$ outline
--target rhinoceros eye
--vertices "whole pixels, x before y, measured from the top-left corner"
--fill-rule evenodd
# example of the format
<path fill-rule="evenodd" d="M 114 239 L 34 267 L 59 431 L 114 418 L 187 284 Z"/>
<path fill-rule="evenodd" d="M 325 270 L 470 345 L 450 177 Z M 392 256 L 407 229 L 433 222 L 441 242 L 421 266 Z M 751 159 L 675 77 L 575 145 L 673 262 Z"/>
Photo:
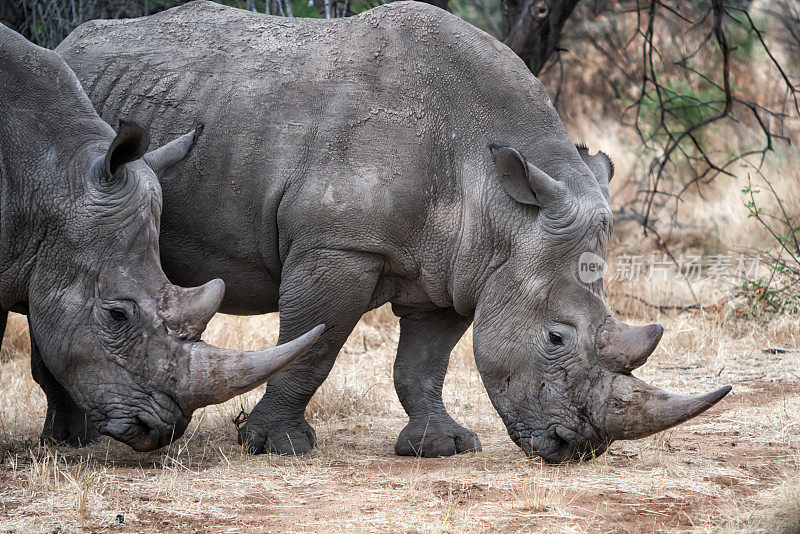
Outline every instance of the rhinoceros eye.
<path fill-rule="evenodd" d="M 109 314 L 114 321 L 119 322 L 125 322 L 129 319 L 127 313 L 124 309 L 115 307 L 109 310 Z"/>
<path fill-rule="evenodd" d="M 563 339 L 561 335 L 555 332 L 550 331 L 548 335 L 549 339 L 550 342 L 555 345 L 562 346 L 563 344 Z"/>

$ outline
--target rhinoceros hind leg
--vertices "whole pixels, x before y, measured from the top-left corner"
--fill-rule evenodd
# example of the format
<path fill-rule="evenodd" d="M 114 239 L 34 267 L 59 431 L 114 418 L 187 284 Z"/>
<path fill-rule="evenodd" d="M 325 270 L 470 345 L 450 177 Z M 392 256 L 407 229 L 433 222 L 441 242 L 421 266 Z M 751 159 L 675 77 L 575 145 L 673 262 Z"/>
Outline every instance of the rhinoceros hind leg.
<path fill-rule="evenodd" d="M 441 309 L 423 312 L 406 310 L 394 305 L 394 312 L 400 316 L 400 338 L 394 369 L 394 381 L 398 396 L 410 419 L 409 424 L 402 431 L 395 446 L 395 451 L 398 455 L 431 457 L 448 456 L 460 453 L 481 450 L 481 444 L 476 434 L 456 423 L 446 410 L 442 398 L 442 389 L 451 351 L 471 323 L 471 318 L 459 315 L 452 309 Z"/>
<path fill-rule="evenodd" d="M 34 380 L 41 386 L 47 398 L 47 409 L 44 426 L 40 438 L 41 443 L 63 443 L 73 446 L 84 446 L 100 438 L 100 434 L 96 428 L 88 419 L 83 411 L 77 406 L 68 393 L 54 378 L 44 364 L 39 354 L 37 346 L 31 335 L 31 369 Z"/>
<path fill-rule="evenodd" d="M 328 249 L 304 254 L 289 254 L 284 264 L 280 289 L 280 332 L 278 344 L 290 341 L 319 324 L 326 324 L 326 329 L 317 342 L 298 360 L 268 383 L 265 394 L 239 430 L 239 443 L 255 454 L 270 452 L 292 455 L 309 452 L 316 445 L 316 434 L 304 417 L 305 409 L 312 396 L 328 375 L 342 346 L 362 315 L 368 310 L 373 292 L 380 274 L 381 262 L 376 256 Z"/>

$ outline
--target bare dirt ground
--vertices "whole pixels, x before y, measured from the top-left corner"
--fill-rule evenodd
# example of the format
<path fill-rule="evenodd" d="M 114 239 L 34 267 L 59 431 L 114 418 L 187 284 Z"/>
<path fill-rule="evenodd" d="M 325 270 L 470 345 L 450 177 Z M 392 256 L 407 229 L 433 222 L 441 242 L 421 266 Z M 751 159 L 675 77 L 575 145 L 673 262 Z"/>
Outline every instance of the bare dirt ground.
<path fill-rule="evenodd" d="M 184 437 L 165 450 L 139 454 L 116 442 L 104 442 L 82 449 L 37 445 L 45 411 L 44 396 L 30 376 L 26 323 L 24 317 L 11 315 L 0 358 L 0 532 L 238 532 L 265 531 L 306 532 L 631 532 L 727 532 L 800 533 L 800 321 L 797 316 L 751 316 L 735 302 L 735 284 L 703 283 L 690 286 L 672 278 L 624 282 L 608 278 L 609 306 L 619 317 L 639 325 L 658 321 L 667 328 L 660 346 L 637 376 L 676 393 L 700 393 L 728 383 L 735 388 L 719 405 L 689 423 L 640 441 L 615 443 L 603 457 L 581 464 L 550 466 L 526 457 L 509 439 L 484 390 L 473 360 L 470 330 L 453 352 L 444 393 L 445 404 L 458 421 L 480 434 L 483 452 L 442 459 L 399 458 L 393 454 L 394 441 L 407 421 L 392 386 L 392 365 L 398 337 L 397 321 L 386 307 L 367 314 L 348 340 L 329 378 L 309 405 L 307 416 L 317 430 L 318 449 L 305 457 L 249 456 L 237 445 L 233 420 L 242 409 L 250 412 L 264 388 L 198 412 Z M 664 236 L 673 253 L 709 255 L 742 250 L 764 250 L 772 246 L 745 208 L 740 190 L 748 183 L 744 175 L 732 183 L 724 182 L 685 202 L 681 227 Z M 274 315 L 249 318 L 216 316 L 205 333 L 206 340 L 225 347 L 262 348 L 276 343 L 278 318 Z M 623 177 L 635 175 L 634 158 L 609 123 L 586 121 L 574 137 L 615 156 L 619 177 L 613 182 L 615 203 L 623 201 L 633 190 Z M 794 151 L 768 169 L 787 206 L 800 206 L 800 154 Z M 645 242 L 638 227 L 616 226 L 611 256 L 662 251 Z M 662 313 L 640 301 L 667 304 L 702 302 L 704 311 Z"/>
<path fill-rule="evenodd" d="M 443 398 L 453 417 L 480 435 L 484 451 L 443 459 L 400 458 L 393 454 L 394 441 L 407 421 L 392 386 L 392 365 L 398 337 L 397 321 L 386 307 L 366 315 L 352 334 L 330 376 L 309 406 L 307 416 L 317 431 L 318 448 L 306 457 L 249 456 L 237 444 L 233 420 L 241 410 L 250 411 L 264 388 L 197 412 L 185 436 L 164 450 L 139 454 L 116 442 L 104 441 L 82 449 L 37 444 L 45 412 L 44 396 L 30 377 L 26 319 L 12 314 L 0 355 L 0 532 L 381 532 L 728 533 L 800 533 L 800 319 L 796 316 L 751 316 L 734 302 L 733 284 L 684 285 L 671 280 L 635 283 L 609 282 L 609 307 L 621 318 L 639 324 L 659 322 L 667 328 L 660 346 L 637 376 L 676 393 L 700 393 L 728 383 L 734 390 L 721 403 L 691 422 L 643 440 L 614 443 L 605 455 L 587 463 L 552 466 L 528 458 L 510 441 L 484 390 L 472 358 L 471 331 L 464 336 L 452 356 Z M 796 121 L 785 134 L 796 140 L 789 148 L 779 142 L 762 169 L 743 168 L 683 197 L 678 225 L 669 225 L 669 213 L 660 214 L 664 241 L 657 247 L 642 237 L 641 228 L 616 224 L 611 255 L 662 253 L 664 244 L 675 254 L 761 253 L 777 245 L 749 214 L 742 191 L 764 171 L 795 221 L 800 220 L 800 154 Z M 572 53 L 581 65 L 572 72 L 574 97 L 560 112 L 571 138 L 612 155 L 617 171 L 611 186 L 615 209 L 640 195 L 643 164 L 638 142 L 616 117 L 602 117 L 595 84 L 607 71 L 604 57 L 592 57 L 575 46 Z M 273 345 L 277 338 L 277 315 L 250 318 L 216 317 L 203 337 L 223 347 L 257 348 Z M 769 103 L 776 86 L 766 58 L 760 57 L 734 82 Z M 728 150 L 728 142 L 753 143 L 752 127 L 739 123 L 708 140 L 710 149 Z M 640 301 L 673 305 L 702 302 L 704 311 L 661 313 Z M 762 193 L 767 213 L 777 210 Z"/>
<path fill-rule="evenodd" d="M 443 459 L 400 458 L 393 454 L 394 441 L 406 420 L 392 387 L 391 367 L 398 334 L 397 323 L 386 307 L 366 316 L 348 342 L 331 375 L 307 411 L 319 437 L 318 450 L 304 457 L 249 456 L 237 445 L 232 420 L 242 407 L 249 411 L 264 389 L 197 413 L 185 437 L 165 450 L 139 454 L 115 442 L 105 442 L 82 449 L 36 445 L 45 407 L 42 395 L 28 373 L 24 318 L 13 316 L 0 361 L 0 531 L 82 532 L 305 531 L 496 532 L 800 532 L 800 418 L 800 342 L 796 318 L 777 318 L 767 322 L 724 320 L 709 312 L 656 317 L 646 308 L 638 311 L 667 327 L 663 342 L 639 376 L 674 392 L 697 393 L 727 382 L 735 390 L 718 406 L 689 423 L 644 440 L 615 443 L 605 455 L 591 462 L 553 467 L 526 458 L 508 437 L 483 388 L 471 357 L 471 331 L 462 339 L 454 354 L 445 387 L 445 401 L 455 418 L 480 434 L 484 452 Z M 206 338 L 230 346 L 255 347 L 275 343 L 278 317 L 238 318 L 219 316 L 210 325 Z M 796 352 L 764 353 L 769 348 L 788 348 Z"/>

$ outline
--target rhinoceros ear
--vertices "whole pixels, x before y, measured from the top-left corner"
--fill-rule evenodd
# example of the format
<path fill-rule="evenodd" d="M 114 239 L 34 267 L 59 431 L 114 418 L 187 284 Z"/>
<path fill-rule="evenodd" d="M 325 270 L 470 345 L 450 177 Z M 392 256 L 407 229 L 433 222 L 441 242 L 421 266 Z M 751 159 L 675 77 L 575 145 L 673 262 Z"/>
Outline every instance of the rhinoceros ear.
<path fill-rule="evenodd" d="M 159 178 L 172 166 L 187 157 L 196 143 L 198 138 L 203 130 L 204 126 L 201 122 L 195 129 L 188 133 L 145 155 L 144 160 L 153 170 Z"/>
<path fill-rule="evenodd" d="M 103 181 L 108 182 L 112 181 L 122 167 L 126 164 L 141 158 L 146 151 L 149 144 L 149 136 L 147 130 L 135 123 L 124 121 L 120 121 L 119 131 L 110 146 L 104 159 L 103 170 Z"/>
<path fill-rule="evenodd" d="M 521 203 L 541 207 L 545 206 L 549 202 L 556 201 L 563 191 L 563 185 L 552 178 L 546 173 L 532 164 L 527 162 L 521 154 L 513 148 L 490 145 L 491 150 L 498 173 L 499 180 L 503 188 L 512 198 Z"/>
<path fill-rule="evenodd" d="M 601 151 L 594 155 L 590 155 L 588 146 L 578 144 L 576 147 L 581 157 L 601 184 L 608 184 L 614 176 L 614 165 L 609 156 Z"/>

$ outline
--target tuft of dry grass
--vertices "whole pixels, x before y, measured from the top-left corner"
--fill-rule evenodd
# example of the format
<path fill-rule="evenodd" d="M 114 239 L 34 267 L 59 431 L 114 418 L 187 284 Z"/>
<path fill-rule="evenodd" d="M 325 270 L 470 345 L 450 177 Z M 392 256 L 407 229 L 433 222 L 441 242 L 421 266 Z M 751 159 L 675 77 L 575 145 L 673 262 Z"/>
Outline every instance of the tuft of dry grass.
<path fill-rule="evenodd" d="M 660 386 L 682 393 L 695 393 L 723 383 L 734 383 L 734 391 L 719 407 L 689 423 L 647 439 L 614 444 L 605 456 L 582 464 L 550 466 L 525 458 L 509 439 L 483 388 L 471 355 L 471 332 L 465 335 L 454 352 L 445 386 L 445 403 L 456 419 L 479 433 L 485 451 L 442 460 L 394 457 L 393 443 L 406 420 L 392 386 L 391 372 L 399 325 L 387 306 L 367 315 L 352 333 L 325 386 L 316 394 L 307 414 L 319 433 L 319 449 L 304 457 L 249 456 L 236 443 L 232 417 L 256 403 L 263 389 L 197 412 L 184 438 L 159 452 L 136 453 L 118 443 L 106 441 L 82 449 L 37 446 L 36 438 L 44 413 L 44 400 L 30 378 L 25 355 L 0 363 L 1 379 L 5 394 L 0 401 L 0 419 L 3 423 L 0 468 L 0 531 L 91 531 L 115 528 L 164 532 L 209 529 L 234 532 L 243 530 L 471 532 L 477 530 L 557 532 L 793 532 L 799 515 L 797 478 L 800 473 L 800 444 L 797 422 L 800 411 L 800 353 L 766 355 L 761 348 L 780 341 L 782 346 L 800 348 L 796 321 L 780 317 L 762 326 L 747 320 L 720 322 L 711 314 L 654 314 L 648 309 L 632 321 L 659 320 L 666 326 L 665 339 L 639 375 Z M 248 349 L 268 345 L 277 338 L 277 316 L 246 318 L 217 316 L 205 336 L 211 342 Z"/>
<path fill-rule="evenodd" d="M 0 351 L 0 363 L 22 358 L 26 357 L 30 352 L 30 339 L 27 328 L 27 321 L 25 317 L 11 312 L 8 317 L 5 334 Z"/>
<path fill-rule="evenodd" d="M 482 452 L 441 459 L 400 458 L 393 454 L 394 442 L 407 421 L 392 384 L 392 366 L 399 335 L 398 322 L 387 305 L 365 315 L 350 336 L 328 378 L 309 404 L 306 415 L 317 430 L 318 448 L 306 457 L 250 456 L 237 444 L 233 419 L 242 409 L 249 412 L 263 394 L 263 387 L 216 406 L 198 410 L 184 437 L 160 451 L 140 454 L 108 439 L 81 449 L 37 445 L 45 410 L 45 398 L 30 376 L 26 319 L 11 313 L 0 359 L 0 532 L 89 532 L 110 530 L 159 532 L 279 530 L 289 532 L 477 532 L 799 532 L 800 528 L 800 333 L 797 316 L 745 316 L 733 295 L 733 284 L 720 279 L 689 283 L 669 279 L 611 280 L 607 283 L 609 307 L 621 318 L 640 324 L 657 321 L 666 327 L 662 343 L 637 376 L 675 393 L 698 393 L 726 383 L 734 385 L 733 392 L 711 411 L 683 425 L 640 441 L 614 443 L 605 455 L 585 463 L 552 467 L 525 457 L 511 441 L 486 394 L 473 360 L 471 328 L 453 350 L 444 390 L 444 403 L 457 421 L 477 432 L 485 447 Z M 666 237 L 676 252 L 706 255 L 741 248 L 759 249 L 768 241 L 747 215 L 739 191 L 746 175 L 745 171 L 734 181 L 717 181 L 705 197 L 686 196 L 682 224 Z M 610 122 L 577 119 L 567 125 L 574 138 L 613 155 L 618 171 L 612 185 L 615 206 L 633 198 L 635 159 L 625 132 Z M 203 337 L 219 346 L 252 349 L 275 345 L 278 334 L 278 315 L 253 317 L 216 316 Z M 764 170 L 790 205 L 800 205 L 797 185 L 800 156 L 795 150 L 768 162 Z M 623 254 L 661 253 L 655 241 L 642 238 L 639 227 L 627 222 L 616 225 L 610 263 Z M 659 310 L 653 304 L 697 304 L 702 307 L 686 312 Z"/>

